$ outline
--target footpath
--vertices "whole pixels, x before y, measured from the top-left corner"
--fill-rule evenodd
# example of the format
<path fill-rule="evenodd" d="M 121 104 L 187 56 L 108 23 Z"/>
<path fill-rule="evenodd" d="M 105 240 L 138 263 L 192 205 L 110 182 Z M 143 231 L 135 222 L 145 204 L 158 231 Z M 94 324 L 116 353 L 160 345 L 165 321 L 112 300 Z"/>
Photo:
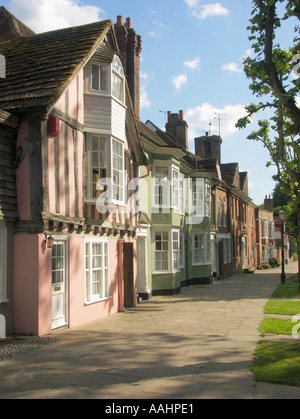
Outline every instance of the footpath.
<path fill-rule="evenodd" d="M 239 275 L 223 280 L 219 280 L 210 285 L 199 285 L 183 288 L 180 295 L 157 297 L 123 313 L 116 314 L 81 327 L 59 330 L 51 334 L 47 343 L 0 360 L 0 399 L 103 399 L 112 401 L 122 399 L 130 400 L 146 399 L 150 400 L 183 399 L 300 399 L 300 388 L 255 382 L 249 367 L 252 363 L 254 350 L 261 338 L 258 331 L 259 324 L 264 317 L 264 306 L 271 297 L 273 291 L 280 282 L 280 268 Z M 287 276 L 297 272 L 297 263 L 292 263 L 286 267 Z"/>

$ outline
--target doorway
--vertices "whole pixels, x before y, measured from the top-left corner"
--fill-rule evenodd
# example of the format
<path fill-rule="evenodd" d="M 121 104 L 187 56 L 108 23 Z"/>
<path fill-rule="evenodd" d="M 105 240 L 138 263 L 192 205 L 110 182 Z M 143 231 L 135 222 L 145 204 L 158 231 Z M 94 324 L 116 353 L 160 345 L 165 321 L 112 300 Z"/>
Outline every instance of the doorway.
<path fill-rule="evenodd" d="M 67 325 L 68 320 L 67 315 L 68 300 L 67 295 L 67 281 L 68 277 L 67 272 L 67 240 L 55 240 L 53 244 L 52 251 L 52 330 L 62 326 Z"/>
<path fill-rule="evenodd" d="M 134 306 L 134 288 L 133 265 L 133 243 L 123 243 L 123 267 L 124 289 L 124 306 L 129 308 Z"/>

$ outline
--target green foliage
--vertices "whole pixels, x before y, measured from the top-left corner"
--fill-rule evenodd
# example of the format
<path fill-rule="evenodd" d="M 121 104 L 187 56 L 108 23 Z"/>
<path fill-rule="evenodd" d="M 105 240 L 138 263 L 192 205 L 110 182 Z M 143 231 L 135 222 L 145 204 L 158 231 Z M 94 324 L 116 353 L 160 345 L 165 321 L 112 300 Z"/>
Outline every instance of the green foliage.
<path fill-rule="evenodd" d="M 275 164 L 277 168 L 277 174 L 273 177 L 284 189 L 289 201 L 296 201 L 300 204 L 300 195 L 299 191 L 300 179 L 300 143 L 299 139 L 300 125 L 300 110 L 297 105 L 296 99 L 300 89 L 300 66 L 295 59 L 300 52 L 299 37 L 295 36 L 292 41 L 289 50 L 285 50 L 275 43 L 277 33 L 284 21 L 295 22 L 295 17 L 299 18 L 300 14 L 299 0 L 253 0 L 253 7 L 250 22 L 248 29 L 250 33 L 249 38 L 255 57 L 248 57 L 244 62 L 244 72 L 250 80 L 249 87 L 255 97 L 260 99 L 258 103 L 251 103 L 246 108 L 247 114 L 237 122 L 236 126 L 243 129 L 252 122 L 252 117 L 262 111 L 272 111 L 271 117 L 259 120 L 257 129 L 252 131 L 248 139 L 262 142 L 264 146 L 269 152 L 271 161 L 267 162 L 267 166 Z M 294 34 L 297 33 L 298 27 L 295 23 L 294 28 Z M 295 77 L 299 73 L 299 78 Z"/>
<path fill-rule="evenodd" d="M 276 258 L 270 258 L 269 260 L 269 264 L 271 268 L 279 267 L 280 265 L 280 264 Z"/>

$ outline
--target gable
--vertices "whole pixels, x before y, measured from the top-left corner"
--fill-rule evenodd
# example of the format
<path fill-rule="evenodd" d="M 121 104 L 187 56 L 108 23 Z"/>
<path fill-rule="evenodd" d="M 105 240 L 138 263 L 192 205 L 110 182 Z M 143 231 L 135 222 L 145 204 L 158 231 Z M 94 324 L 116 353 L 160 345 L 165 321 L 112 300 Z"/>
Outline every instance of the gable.
<path fill-rule="evenodd" d="M 13 39 L 21 37 L 31 36 L 35 34 L 32 30 L 10 13 L 5 7 L 1 6 L 0 9 L 0 42 L 4 42 Z"/>

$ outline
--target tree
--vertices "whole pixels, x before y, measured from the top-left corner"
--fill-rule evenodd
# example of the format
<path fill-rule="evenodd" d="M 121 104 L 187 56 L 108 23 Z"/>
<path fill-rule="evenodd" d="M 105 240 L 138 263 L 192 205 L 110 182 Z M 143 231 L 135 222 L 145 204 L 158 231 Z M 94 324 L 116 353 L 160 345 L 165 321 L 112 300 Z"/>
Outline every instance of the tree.
<path fill-rule="evenodd" d="M 252 46 L 255 56 L 254 58 L 248 57 L 244 62 L 244 71 L 247 77 L 252 81 L 249 86 L 254 96 L 261 99 L 258 103 L 252 103 L 246 107 L 247 115 L 239 120 L 236 126 L 243 129 L 250 123 L 253 116 L 264 111 L 271 112 L 271 117 L 258 120 L 258 129 L 253 131 L 247 138 L 251 140 L 260 141 L 269 152 L 270 160 L 267 165 L 275 164 L 278 173 L 273 177 L 279 184 L 291 204 L 297 208 L 297 240 L 299 260 L 298 278 L 300 291 L 300 147 L 299 135 L 300 131 L 300 109 L 297 104 L 300 87 L 300 45 L 298 36 L 300 13 L 300 0 L 253 0 L 252 17 L 250 21 L 251 25 L 247 28 L 250 32 L 249 40 L 253 42 Z M 282 25 L 293 25 L 294 36 L 288 50 L 282 49 L 279 43 L 275 43 L 277 35 Z"/>

